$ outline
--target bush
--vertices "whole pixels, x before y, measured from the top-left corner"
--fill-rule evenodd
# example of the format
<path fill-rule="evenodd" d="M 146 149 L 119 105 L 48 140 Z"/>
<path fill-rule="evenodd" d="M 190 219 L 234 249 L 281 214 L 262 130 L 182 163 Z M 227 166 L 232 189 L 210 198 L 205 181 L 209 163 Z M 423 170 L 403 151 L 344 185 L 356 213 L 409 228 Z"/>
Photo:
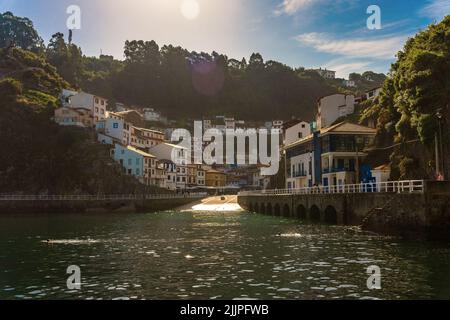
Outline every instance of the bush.
<path fill-rule="evenodd" d="M 23 90 L 22 85 L 20 82 L 14 79 L 10 78 L 5 78 L 7 79 L 0 80 L 0 96 L 7 97 L 5 98 L 10 98 L 14 97 L 18 95 L 21 95 Z"/>

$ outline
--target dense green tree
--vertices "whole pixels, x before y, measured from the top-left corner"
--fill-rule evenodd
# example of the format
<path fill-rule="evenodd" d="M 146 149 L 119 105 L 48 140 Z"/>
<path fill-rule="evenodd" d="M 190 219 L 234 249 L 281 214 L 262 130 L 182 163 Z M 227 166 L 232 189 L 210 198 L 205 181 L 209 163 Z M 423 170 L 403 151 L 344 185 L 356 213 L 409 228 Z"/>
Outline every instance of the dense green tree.
<path fill-rule="evenodd" d="M 51 64 L 57 68 L 59 74 L 68 82 L 76 86 L 80 86 L 83 74 L 83 57 L 81 49 L 74 44 L 67 44 L 64 38 L 64 34 L 60 33 L 55 33 L 52 37 L 47 47 L 46 53 L 47 59 Z"/>
<path fill-rule="evenodd" d="M 426 29 L 407 41 L 402 51 L 398 53 L 398 59 L 392 66 L 389 79 L 385 82 L 381 95 L 367 107 L 363 115 L 363 121 L 369 117 L 377 118 L 377 124 L 379 132 L 379 145 L 384 146 L 395 143 L 401 143 L 399 147 L 394 149 L 391 159 L 397 178 L 408 178 L 412 176 L 416 178 L 429 178 L 434 174 L 436 165 L 434 161 L 434 143 L 439 124 L 438 111 L 442 114 L 443 118 L 442 122 L 444 150 L 447 158 L 449 153 L 450 131 L 450 16 L 446 16 L 442 22 L 431 25 Z M 414 143 L 418 138 L 421 142 L 420 144 Z"/>
<path fill-rule="evenodd" d="M 4 48 L 10 46 L 13 42 L 15 46 L 28 50 L 36 52 L 41 52 L 44 48 L 44 42 L 35 29 L 31 20 L 27 18 L 17 17 L 10 12 L 6 12 L 2 14 L 0 12 L 0 48 Z"/>

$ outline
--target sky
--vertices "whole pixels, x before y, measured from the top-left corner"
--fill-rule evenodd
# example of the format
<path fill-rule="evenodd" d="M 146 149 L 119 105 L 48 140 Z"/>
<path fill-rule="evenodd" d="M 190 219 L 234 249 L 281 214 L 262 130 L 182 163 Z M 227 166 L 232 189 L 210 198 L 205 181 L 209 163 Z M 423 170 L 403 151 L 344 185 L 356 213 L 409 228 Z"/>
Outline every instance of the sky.
<path fill-rule="evenodd" d="M 0 12 L 11 11 L 16 15 L 29 17 L 46 42 L 53 33 L 60 32 L 67 34 L 66 22 L 70 15 L 66 12 L 69 5 L 77 5 L 81 10 L 81 30 L 74 30 L 74 42 L 80 46 L 86 55 L 97 56 L 101 53 L 111 55 L 123 60 L 123 48 L 125 40 L 154 40 L 161 46 L 167 44 L 178 45 L 192 51 L 218 52 L 237 59 L 248 58 L 254 52 L 260 52 L 266 60 L 275 60 L 293 67 L 326 68 L 337 71 L 337 76 L 345 78 L 352 72 L 373 71 L 387 73 L 396 55 L 407 39 L 434 22 L 439 22 L 446 14 L 450 14 L 450 0 L 269 0 L 57 0 L 0 0 Z M 371 15 L 366 12 L 370 5 L 377 5 L 381 11 L 381 29 L 368 30 L 367 20 Z"/>

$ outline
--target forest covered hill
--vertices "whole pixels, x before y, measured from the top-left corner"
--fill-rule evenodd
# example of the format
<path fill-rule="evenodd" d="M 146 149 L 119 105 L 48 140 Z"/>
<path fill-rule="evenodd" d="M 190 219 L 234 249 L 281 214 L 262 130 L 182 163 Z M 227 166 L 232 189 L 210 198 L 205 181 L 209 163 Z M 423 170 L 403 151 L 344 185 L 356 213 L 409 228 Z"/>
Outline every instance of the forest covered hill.
<path fill-rule="evenodd" d="M 81 48 L 67 39 L 69 37 L 60 32 L 54 34 L 47 46 L 34 28 L 32 22 L 26 18 L 17 17 L 8 12 L 0 15 L 0 26 L 11 28 L 13 32 L 0 32 L 0 47 L 4 47 L 13 39 L 16 46 L 32 51 L 44 56 L 48 63 L 55 66 L 62 78 L 78 89 L 108 98 L 113 106 L 115 102 L 121 102 L 127 105 L 143 107 L 153 107 L 174 120 L 220 115 L 226 115 L 245 120 L 269 120 L 280 119 L 287 120 L 295 117 L 309 120 L 315 116 L 318 97 L 338 92 L 361 92 L 370 87 L 380 86 L 385 79 L 384 75 L 371 72 L 351 75 L 359 87 L 355 88 L 345 88 L 342 83 L 342 79 L 325 80 L 317 72 L 300 67 L 295 69 L 276 61 L 265 61 L 260 53 L 254 53 L 250 57 L 237 60 L 216 52 L 209 53 L 190 51 L 179 46 L 167 45 L 159 46 L 155 41 L 129 40 L 124 45 L 124 60 L 118 61 L 111 56 L 89 57 L 83 55 Z M 374 80 L 367 81 L 369 74 Z M 12 39 L 11 34 L 20 34 Z"/>

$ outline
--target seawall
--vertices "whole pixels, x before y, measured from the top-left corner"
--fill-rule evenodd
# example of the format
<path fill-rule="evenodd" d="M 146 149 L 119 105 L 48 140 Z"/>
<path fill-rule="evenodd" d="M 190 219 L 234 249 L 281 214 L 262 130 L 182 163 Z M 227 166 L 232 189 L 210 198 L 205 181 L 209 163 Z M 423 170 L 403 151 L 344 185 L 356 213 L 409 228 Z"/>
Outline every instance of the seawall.
<path fill-rule="evenodd" d="M 117 200 L 42 200 L 4 200 L 0 201 L 0 214 L 27 213 L 86 213 L 90 212 L 97 213 L 107 213 L 122 212 L 126 213 L 143 212 L 153 212 L 169 210 L 195 202 L 203 198 L 188 197 L 184 198 L 178 198 L 165 199 Z"/>
<path fill-rule="evenodd" d="M 337 225 L 360 226 L 365 230 L 390 235 L 398 235 L 416 238 L 421 237 L 441 239 L 450 239 L 450 182 L 426 182 L 424 192 L 416 193 L 352 193 L 330 194 L 309 194 L 297 195 L 293 194 L 281 195 L 243 195 L 238 197 L 239 204 L 247 210 L 263 214 L 293 218 L 313 223 L 333 224 Z"/>

